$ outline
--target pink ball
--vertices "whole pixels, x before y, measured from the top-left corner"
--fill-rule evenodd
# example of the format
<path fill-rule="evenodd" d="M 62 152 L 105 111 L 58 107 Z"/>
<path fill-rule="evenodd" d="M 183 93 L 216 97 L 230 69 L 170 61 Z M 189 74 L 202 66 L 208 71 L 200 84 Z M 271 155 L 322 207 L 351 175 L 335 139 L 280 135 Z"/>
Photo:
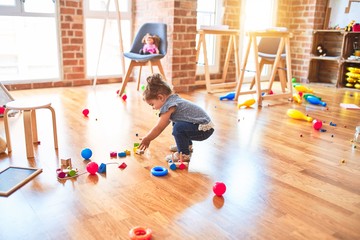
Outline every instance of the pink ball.
<path fill-rule="evenodd" d="M 312 123 L 313 124 L 313 128 L 316 130 L 317 130 L 321 129 L 322 125 L 322 121 L 315 119 L 314 119 Z"/>
<path fill-rule="evenodd" d="M 216 182 L 213 187 L 213 192 L 216 194 L 214 195 L 221 196 L 226 192 L 226 185 L 222 182 Z"/>
<path fill-rule="evenodd" d="M 95 162 L 91 162 L 89 163 L 88 163 L 86 168 L 88 172 L 92 175 L 96 174 L 96 171 L 97 173 L 99 167 L 97 163 Z"/>

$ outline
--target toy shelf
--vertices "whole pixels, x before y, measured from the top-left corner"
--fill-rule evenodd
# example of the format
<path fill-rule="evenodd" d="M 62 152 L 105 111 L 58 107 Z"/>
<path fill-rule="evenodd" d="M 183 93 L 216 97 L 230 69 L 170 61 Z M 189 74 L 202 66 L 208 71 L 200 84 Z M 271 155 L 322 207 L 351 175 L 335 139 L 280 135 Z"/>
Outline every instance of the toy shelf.
<path fill-rule="evenodd" d="M 341 30 L 313 30 L 313 40 L 311 53 L 309 67 L 308 78 L 310 82 L 330 83 L 336 85 L 336 87 L 345 87 L 347 78 L 346 73 L 348 67 L 360 67 L 360 59 L 355 60 L 353 59 L 349 59 L 354 53 L 354 42 L 360 44 L 360 32 L 348 32 Z M 326 51 L 326 56 L 317 56 L 317 46 L 321 44 Z"/>

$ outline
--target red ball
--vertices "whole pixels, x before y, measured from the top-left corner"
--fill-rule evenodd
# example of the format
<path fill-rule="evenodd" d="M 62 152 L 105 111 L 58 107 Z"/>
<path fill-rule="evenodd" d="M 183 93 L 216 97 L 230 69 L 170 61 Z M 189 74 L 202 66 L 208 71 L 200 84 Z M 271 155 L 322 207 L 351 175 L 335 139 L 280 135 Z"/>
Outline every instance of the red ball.
<path fill-rule="evenodd" d="M 0 107 L 0 114 L 4 114 L 5 110 L 6 110 L 5 107 Z"/>
<path fill-rule="evenodd" d="M 322 121 L 315 119 L 314 119 L 312 123 L 314 129 L 317 130 L 321 129 L 322 125 Z"/>
<path fill-rule="evenodd" d="M 99 167 L 97 163 L 95 162 L 91 162 L 89 163 L 88 163 L 86 168 L 88 172 L 92 175 L 96 174 L 96 171 L 97 173 Z"/>
<path fill-rule="evenodd" d="M 84 109 L 82 112 L 85 117 L 87 117 L 89 113 L 89 109 Z"/>
<path fill-rule="evenodd" d="M 222 182 L 216 182 L 213 187 L 213 192 L 216 194 L 214 195 L 221 196 L 226 192 L 226 185 Z"/>

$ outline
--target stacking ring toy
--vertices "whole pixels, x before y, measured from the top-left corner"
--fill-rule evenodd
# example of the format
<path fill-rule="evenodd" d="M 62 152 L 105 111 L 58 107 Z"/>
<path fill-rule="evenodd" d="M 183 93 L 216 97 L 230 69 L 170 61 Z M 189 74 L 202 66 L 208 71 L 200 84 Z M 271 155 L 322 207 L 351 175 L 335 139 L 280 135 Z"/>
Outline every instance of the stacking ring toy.
<path fill-rule="evenodd" d="M 137 226 L 139 227 L 134 227 L 129 231 L 129 235 L 131 240 L 150 240 L 152 236 L 152 230 L 148 228 L 141 227 Z"/>
<path fill-rule="evenodd" d="M 164 176 L 168 174 L 168 169 L 165 168 L 160 166 L 155 166 L 157 167 L 153 167 L 151 170 L 152 175 L 157 176 Z"/>

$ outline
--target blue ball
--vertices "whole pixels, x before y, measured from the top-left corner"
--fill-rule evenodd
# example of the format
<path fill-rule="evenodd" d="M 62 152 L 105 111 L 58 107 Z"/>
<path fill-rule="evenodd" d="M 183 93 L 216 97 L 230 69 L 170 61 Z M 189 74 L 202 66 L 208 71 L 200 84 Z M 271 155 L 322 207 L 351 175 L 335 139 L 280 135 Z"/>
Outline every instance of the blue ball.
<path fill-rule="evenodd" d="M 86 160 L 90 159 L 92 155 L 92 153 L 91 149 L 87 148 L 83 149 L 81 152 L 81 156 Z"/>

